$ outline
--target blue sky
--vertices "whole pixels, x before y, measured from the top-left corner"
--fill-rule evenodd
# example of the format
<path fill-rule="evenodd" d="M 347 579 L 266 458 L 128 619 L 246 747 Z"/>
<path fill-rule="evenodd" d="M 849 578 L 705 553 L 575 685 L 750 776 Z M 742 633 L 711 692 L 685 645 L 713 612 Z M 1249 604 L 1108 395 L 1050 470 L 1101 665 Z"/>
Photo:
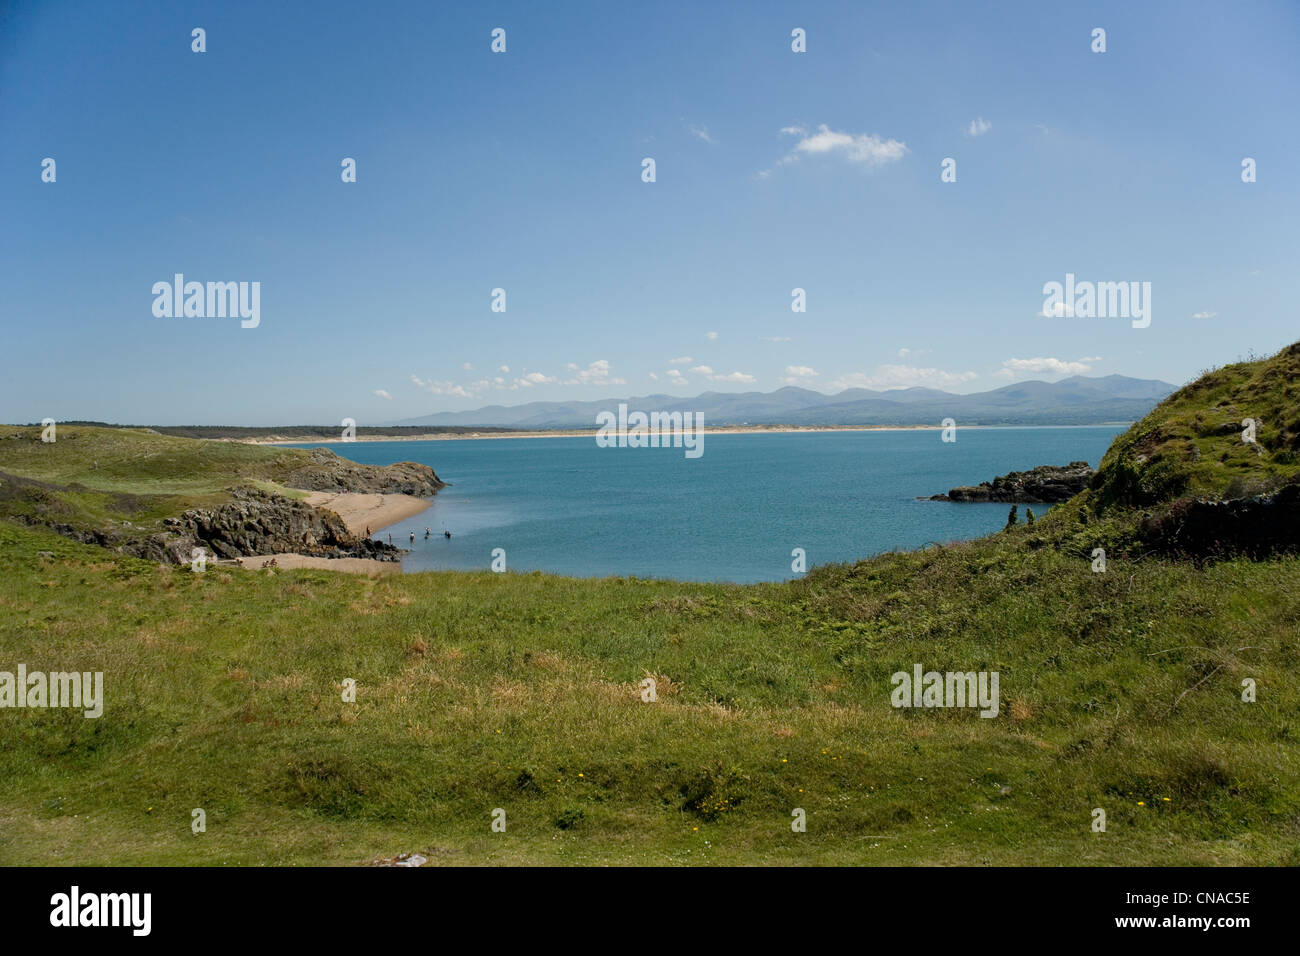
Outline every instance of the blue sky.
<path fill-rule="evenodd" d="M 1300 248 L 1300 3 L 610 4 L 12 3 L 0 11 L 0 306 L 5 338 L 0 421 L 83 418 L 134 423 L 376 423 L 481 405 L 715 390 L 929 386 L 969 393 L 1029 378 L 1122 374 L 1181 383 L 1205 368 L 1300 339 L 1295 284 Z M 235 318 L 155 318 L 152 285 L 178 273 L 193 281 L 260 281 L 261 324 L 245 330 Z M 1080 280 L 1151 282 L 1151 326 L 1136 330 L 1126 318 L 1043 317 L 1044 282 Z M 342 158 L 356 158 L 357 182 L 340 181 Z M 957 182 L 939 181 L 944 157 L 957 160 Z M 807 53 L 791 52 L 792 28 L 807 31 Z M 1257 182 L 1241 182 L 1242 158 L 1257 160 Z M 506 29 L 506 53 L 489 50 L 494 27 Z M 1106 29 L 1106 53 L 1091 52 L 1093 27 Z M 794 287 L 806 289 L 807 312 L 790 311 Z M 192 28 L 206 30 L 206 53 L 191 52 Z M 506 312 L 490 311 L 492 289 L 506 289 Z M 41 182 L 43 158 L 56 159 L 56 182 Z M 642 158 L 655 158 L 657 181 L 642 182 Z"/>

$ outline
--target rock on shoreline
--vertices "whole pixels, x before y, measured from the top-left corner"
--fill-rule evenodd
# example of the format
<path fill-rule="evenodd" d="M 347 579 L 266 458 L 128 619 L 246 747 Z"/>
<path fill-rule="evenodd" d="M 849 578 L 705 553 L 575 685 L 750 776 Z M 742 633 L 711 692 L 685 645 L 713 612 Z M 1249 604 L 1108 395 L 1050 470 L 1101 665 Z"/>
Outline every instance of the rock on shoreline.
<path fill-rule="evenodd" d="M 340 517 L 333 512 L 253 488 L 237 488 L 232 493 L 232 501 L 214 508 L 188 510 L 179 517 L 163 520 L 168 532 L 151 537 L 150 542 L 173 560 L 190 561 L 190 548 L 204 547 L 219 557 L 230 558 L 290 552 L 311 556 L 330 557 L 356 557 L 398 561 L 399 549 L 349 531 Z"/>
<path fill-rule="evenodd" d="M 310 462 L 287 475 L 282 483 L 289 487 L 311 491 L 393 494 L 404 494 L 420 497 L 431 496 L 446 485 L 429 466 L 408 461 L 382 466 L 358 464 L 341 458 L 328 448 L 310 449 Z"/>
<path fill-rule="evenodd" d="M 1085 461 L 1075 461 L 1066 466 L 1040 466 L 1028 471 L 1012 472 L 976 486 L 962 486 L 953 488 L 946 494 L 933 495 L 927 500 L 960 502 L 1037 503 L 1058 503 L 1067 500 L 1087 487 L 1094 472 Z"/>

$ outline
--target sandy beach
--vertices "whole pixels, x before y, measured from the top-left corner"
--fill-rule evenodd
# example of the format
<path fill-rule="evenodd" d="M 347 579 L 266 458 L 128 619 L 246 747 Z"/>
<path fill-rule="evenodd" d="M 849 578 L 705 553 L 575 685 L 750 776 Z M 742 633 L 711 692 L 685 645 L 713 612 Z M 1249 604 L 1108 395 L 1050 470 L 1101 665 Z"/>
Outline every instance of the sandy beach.
<path fill-rule="evenodd" d="M 347 441 L 362 442 L 443 441 L 532 438 L 590 438 L 596 435 L 597 427 L 586 430 L 563 429 L 549 430 L 521 430 L 494 432 L 446 433 L 447 432 L 407 435 L 359 435 Z M 895 426 L 868 425 L 858 426 L 730 426 L 704 427 L 703 435 L 742 434 L 778 434 L 824 432 L 939 430 L 942 425 L 919 425 Z M 280 445 L 305 444 L 343 444 L 348 442 L 333 436 L 286 438 L 271 436 L 266 438 L 225 439 L 250 444 Z"/>
<path fill-rule="evenodd" d="M 349 531 L 363 536 L 368 528 L 375 533 L 388 526 L 417 515 L 430 507 L 431 500 L 402 494 L 379 494 L 310 492 L 304 500 L 312 506 L 334 511 L 343 520 Z M 365 558 L 329 558 L 288 553 L 249 556 L 242 559 L 242 568 L 260 570 L 274 557 L 278 569 L 285 570 L 308 568 L 373 575 L 400 573 L 402 564 Z"/>
<path fill-rule="evenodd" d="M 312 492 L 304 500 L 312 506 L 332 511 L 339 515 L 349 530 L 356 534 L 365 534 L 368 527 L 373 533 L 403 520 L 420 514 L 431 506 L 431 500 L 402 494 L 379 494 Z"/>

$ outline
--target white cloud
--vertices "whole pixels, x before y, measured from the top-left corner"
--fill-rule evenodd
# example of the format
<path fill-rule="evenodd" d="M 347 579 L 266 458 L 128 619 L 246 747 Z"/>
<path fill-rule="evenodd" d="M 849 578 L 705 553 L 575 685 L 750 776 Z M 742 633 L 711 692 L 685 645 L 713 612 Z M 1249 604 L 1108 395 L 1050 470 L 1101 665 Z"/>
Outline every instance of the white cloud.
<path fill-rule="evenodd" d="M 804 366 L 787 366 L 785 370 L 785 376 L 780 380 L 782 385 L 797 385 L 808 378 L 819 376 L 820 373 L 810 367 Z"/>
<path fill-rule="evenodd" d="M 680 386 L 687 384 L 687 381 L 681 372 L 677 369 L 670 369 L 664 374 L 666 374 L 671 384 Z"/>
<path fill-rule="evenodd" d="M 387 391 L 383 389 L 374 389 L 371 394 L 385 400 L 392 400 L 392 395 Z"/>
<path fill-rule="evenodd" d="M 711 367 L 707 365 L 701 365 L 689 369 L 691 373 L 703 376 L 710 381 L 715 382 L 752 383 L 756 381 L 755 376 L 738 371 L 727 373 L 718 373 Z"/>
<path fill-rule="evenodd" d="M 1037 357 L 1024 359 L 1012 358 L 1004 361 L 1000 370 L 996 374 L 1002 377 L 1011 377 L 1018 373 L 1027 373 L 1073 375 L 1082 374 L 1091 371 L 1092 367 L 1089 363 L 1098 359 L 1082 359 L 1074 361 L 1068 361 L 1052 357 Z"/>
<path fill-rule="evenodd" d="M 472 393 L 464 387 L 448 381 L 423 380 L 412 373 L 410 380 L 419 388 L 432 394 L 441 396 L 472 397 Z"/>
<path fill-rule="evenodd" d="M 650 372 L 649 375 L 650 379 L 654 381 L 659 381 L 659 377 L 655 372 Z"/>
<path fill-rule="evenodd" d="M 510 367 L 507 365 L 501 365 L 498 370 L 499 373 L 508 374 L 510 371 Z"/>
<path fill-rule="evenodd" d="M 547 376 L 539 372 L 527 373 L 520 378 L 516 379 L 515 386 L 522 388 L 531 387 L 535 385 L 549 384 L 553 384 L 557 382 L 556 378 Z"/>
<path fill-rule="evenodd" d="M 766 342 L 777 343 L 790 342 L 791 338 L 787 336 L 764 336 L 760 338 Z"/>
<path fill-rule="evenodd" d="M 1052 303 L 1052 307 L 1049 309 L 1046 303 L 1037 315 L 1040 317 L 1052 318 L 1073 317 L 1073 303 L 1069 303 L 1062 300 L 1059 300 Z"/>
<path fill-rule="evenodd" d="M 1216 312 L 1198 312 L 1193 315 L 1193 319 L 1208 319 L 1216 317 L 1219 314 Z"/>
<path fill-rule="evenodd" d="M 853 373 L 843 375 L 831 382 L 829 386 L 834 391 L 857 387 L 877 390 L 920 386 L 936 388 L 946 388 L 963 384 L 978 377 L 975 372 L 949 372 L 934 368 L 923 368 L 898 364 L 886 364 L 878 367 L 875 374 Z"/>
<path fill-rule="evenodd" d="M 606 360 L 598 360 L 591 363 L 584 369 L 573 363 L 566 364 L 566 371 L 577 374 L 562 383 L 566 385 L 622 385 L 627 383 L 624 379 L 612 376 L 610 363 Z"/>
<path fill-rule="evenodd" d="M 967 135 L 971 137 L 976 137 L 985 134 L 992 128 L 992 124 L 981 117 L 971 121 L 967 129 Z"/>
<path fill-rule="evenodd" d="M 706 127 L 702 125 L 693 125 L 689 127 L 691 133 L 700 139 L 707 143 L 712 144 L 716 142 L 710 135 Z"/>
<path fill-rule="evenodd" d="M 825 124 L 820 124 L 816 132 L 810 134 L 806 128 L 801 126 L 789 126 L 781 129 L 782 134 L 801 137 L 789 154 L 777 161 L 777 167 L 797 162 L 802 156 L 834 155 L 843 157 L 848 162 L 870 169 L 901 160 L 908 151 L 906 144 L 894 139 L 885 140 L 874 134 L 851 134 L 832 130 Z M 766 169 L 758 174 L 760 178 L 767 178 L 771 171 Z"/>
<path fill-rule="evenodd" d="M 472 364 L 468 362 L 462 364 L 462 369 L 466 371 L 473 371 L 474 368 Z"/>
<path fill-rule="evenodd" d="M 695 360 L 688 356 L 684 356 L 669 360 L 669 365 L 689 365 Z"/>
<path fill-rule="evenodd" d="M 710 331 L 706 333 L 707 339 L 711 341 L 717 340 L 719 336 L 719 333 L 715 331 Z"/>

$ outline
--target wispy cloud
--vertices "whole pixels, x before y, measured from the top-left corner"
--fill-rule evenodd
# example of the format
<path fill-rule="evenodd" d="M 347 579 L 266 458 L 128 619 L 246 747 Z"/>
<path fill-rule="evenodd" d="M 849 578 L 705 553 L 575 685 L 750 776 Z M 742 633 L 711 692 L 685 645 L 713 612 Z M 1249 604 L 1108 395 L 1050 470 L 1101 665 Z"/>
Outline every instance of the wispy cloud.
<path fill-rule="evenodd" d="M 383 389 L 376 389 L 371 392 L 375 396 L 385 400 L 392 400 L 392 395 L 387 391 Z"/>
<path fill-rule="evenodd" d="M 606 360 L 598 360 L 591 363 L 584 369 L 575 363 L 568 363 L 565 370 L 573 375 L 561 384 L 568 385 L 621 385 L 626 384 L 626 380 L 612 375 L 610 363 Z"/>
<path fill-rule="evenodd" d="M 715 144 L 716 142 L 709 133 L 707 127 L 700 125 L 693 125 L 688 128 L 692 134 L 703 141 L 710 144 Z"/>
<path fill-rule="evenodd" d="M 906 144 L 896 139 L 885 139 L 875 134 L 854 134 L 831 130 L 827 124 L 820 124 L 814 133 L 801 126 L 788 126 L 781 129 L 782 134 L 800 137 L 792 151 L 777 161 L 775 168 L 798 162 L 802 157 L 819 156 L 838 156 L 850 163 L 869 170 L 901 160 L 908 151 Z M 759 171 L 759 178 L 768 178 L 772 169 Z"/>
<path fill-rule="evenodd" d="M 683 356 L 669 360 L 669 364 L 677 366 L 682 365 L 690 365 L 694 360 L 691 356 Z"/>
<path fill-rule="evenodd" d="M 791 365 L 786 367 L 784 377 L 780 380 L 783 385 L 797 385 L 809 378 L 818 377 L 820 373 L 808 366 L 795 366 Z"/>
<path fill-rule="evenodd" d="M 1001 368 L 994 374 L 1000 377 L 1011 378 L 1020 373 L 1075 375 L 1087 373 L 1092 370 L 1091 362 L 1100 360 L 1100 357 L 1086 357 L 1078 360 L 1068 361 L 1053 357 L 1013 358 L 1004 361 Z"/>
<path fill-rule="evenodd" d="M 412 373 L 410 380 L 420 389 L 439 396 L 472 397 L 472 393 L 463 386 L 449 381 L 424 380 Z"/>
<path fill-rule="evenodd" d="M 756 377 L 752 375 L 738 371 L 723 374 L 717 372 L 711 367 L 707 365 L 700 365 L 690 369 L 690 373 L 702 376 L 712 382 L 751 383 L 756 382 Z"/>
<path fill-rule="evenodd" d="M 878 390 L 921 386 L 936 388 L 946 388 L 960 385 L 979 377 L 974 371 L 950 372 L 935 368 L 924 368 L 900 364 L 885 364 L 878 367 L 873 374 L 859 372 L 843 375 L 831 382 L 829 387 L 835 391 L 858 387 Z"/>
<path fill-rule="evenodd" d="M 1210 312 L 1198 312 L 1193 314 L 1193 319 L 1209 319 L 1217 317 L 1218 313 L 1216 312 Z"/>
<path fill-rule="evenodd" d="M 977 137 L 985 134 L 991 130 L 992 124 L 981 117 L 971 121 L 966 131 L 968 136 L 973 137 Z"/>

